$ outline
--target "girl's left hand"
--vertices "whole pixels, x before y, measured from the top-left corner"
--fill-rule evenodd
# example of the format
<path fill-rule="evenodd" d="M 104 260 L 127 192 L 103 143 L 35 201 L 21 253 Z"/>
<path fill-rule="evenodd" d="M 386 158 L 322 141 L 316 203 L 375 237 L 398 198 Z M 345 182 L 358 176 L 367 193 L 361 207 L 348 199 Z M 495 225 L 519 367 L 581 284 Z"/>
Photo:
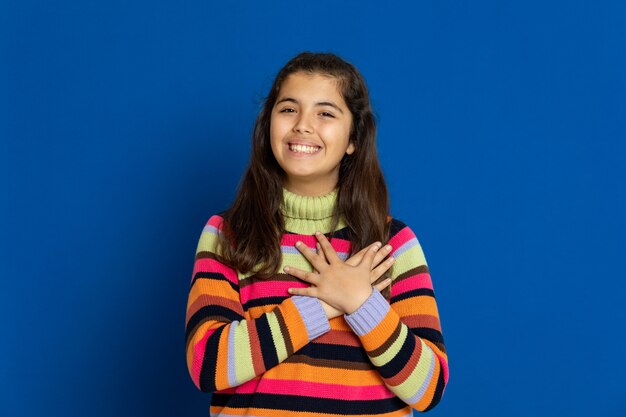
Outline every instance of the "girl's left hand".
<path fill-rule="evenodd" d="M 314 268 L 316 272 L 308 272 L 292 267 L 284 267 L 285 272 L 313 285 L 307 288 L 289 288 L 289 294 L 316 297 L 338 310 L 348 314 L 352 313 L 362 305 L 372 293 L 372 284 L 371 278 L 376 255 L 381 246 L 380 243 L 370 246 L 361 257 L 348 263 L 341 260 L 327 238 L 321 233 L 317 231 L 316 235 L 324 254 L 317 254 L 302 242 L 297 242 L 296 247 L 304 255 Z"/>

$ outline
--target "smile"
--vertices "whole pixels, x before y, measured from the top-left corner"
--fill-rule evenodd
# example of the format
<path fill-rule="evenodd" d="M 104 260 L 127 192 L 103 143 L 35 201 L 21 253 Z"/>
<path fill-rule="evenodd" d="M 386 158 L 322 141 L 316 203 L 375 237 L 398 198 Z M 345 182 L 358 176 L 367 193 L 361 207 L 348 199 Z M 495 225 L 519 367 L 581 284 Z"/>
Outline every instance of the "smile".
<path fill-rule="evenodd" d="M 312 154 L 318 152 L 321 148 L 322 147 L 304 145 L 296 144 L 289 144 L 289 150 L 293 152 Z"/>

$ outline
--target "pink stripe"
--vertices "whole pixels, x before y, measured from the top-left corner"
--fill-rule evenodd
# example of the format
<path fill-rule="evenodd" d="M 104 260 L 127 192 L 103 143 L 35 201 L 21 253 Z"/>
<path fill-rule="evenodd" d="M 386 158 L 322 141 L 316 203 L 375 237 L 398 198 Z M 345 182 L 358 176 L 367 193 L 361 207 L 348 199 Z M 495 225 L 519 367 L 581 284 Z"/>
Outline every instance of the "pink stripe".
<path fill-rule="evenodd" d="M 420 288 L 427 288 L 433 290 L 431 278 L 429 273 L 420 273 L 412 277 L 404 279 L 403 280 L 393 284 L 392 289 L 393 296 L 397 296 L 406 292 Z"/>
<path fill-rule="evenodd" d="M 319 383 L 296 380 L 284 380 L 262 379 L 252 384 L 248 383 L 241 385 L 237 390 L 237 394 L 251 394 L 256 392 L 263 393 L 285 395 L 294 395 L 294 386 L 298 385 L 298 391 L 304 393 L 311 397 L 350 400 L 374 400 L 391 398 L 395 395 L 384 385 L 364 386 L 350 386 L 344 385 Z"/>
<path fill-rule="evenodd" d="M 447 384 L 449 377 L 449 370 L 448 365 L 446 359 L 442 356 L 436 353 L 436 350 L 435 353 L 439 360 L 441 367 L 443 371 L 443 375 L 445 384 L 444 389 Z"/>
<path fill-rule="evenodd" d="M 289 294 L 286 289 L 293 288 L 300 288 L 309 287 L 310 285 L 304 282 L 265 281 L 258 281 L 253 284 L 240 288 L 240 299 L 242 304 L 246 303 L 251 299 L 267 297 L 275 297 L 284 296 L 288 298 Z"/>
<path fill-rule="evenodd" d="M 207 224 L 217 228 L 219 230 L 223 229 L 222 228 L 223 220 L 224 219 L 217 215 L 213 215 L 208 221 Z"/>
<path fill-rule="evenodd" d="M 392 247 L 394 251 L 399 248 L 405 243 L 411 239 L 416 237 L 412 230 L 408 227 L 405 227 L 399 232 L 391 239 L 390 239 L 389 243 Z"/>
<path fill-rule="evenodd" d="M 197 272 L 214 272 L 219 273 L 223 275 L 230 281 L 234 284 L 238 286 L 238 278 L 236 272 L 230 268 L 217 261 L 213 259 L 207 258 L 198 258 L 194 264 L 193 275 L 194 277 Z"/>
<path fill-rule="evenodd" d="M 291 234 L 287 234 L 282 237 L 281 241 L 281 245 L 286 246 L 294 246 L 297 241 L 301 241 L 306 244 L 310 248 L 315 249 L 317 240 L 314 236 L 309 235 Z M 349 241 L 341 239 L 332 239 L 332 245 L 334 249 L 338 252 L 349 252 L 351 245 Z"/>
<path fill-rule="evenodd" d="M 191 377 L 196 386 L 200 389 L 200 374 L 203 362 L 206 345 L 208 339 L 210 335 L 215 332 L 216 329 L 209 329 L 199 342 L 194 345 L 193 349 L 194 349 L 192 362 Z"/>

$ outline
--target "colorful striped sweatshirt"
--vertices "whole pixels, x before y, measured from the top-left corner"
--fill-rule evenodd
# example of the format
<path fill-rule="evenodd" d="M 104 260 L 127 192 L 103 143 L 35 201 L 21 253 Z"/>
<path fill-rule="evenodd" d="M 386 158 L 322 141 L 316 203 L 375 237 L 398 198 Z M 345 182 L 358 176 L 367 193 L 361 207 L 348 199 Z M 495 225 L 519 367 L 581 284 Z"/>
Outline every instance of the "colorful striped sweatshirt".
<path fill-rule="evenodd" d="M 200 237 L 196 253 L 186 313 L 186 346 L 187 364 L 192 380 L 200 390 L 212 393 L 210 416 L 270 416 L 274 417 L 347 415 L 410 416 L 413 410 L 428 411 L 441 400 L 448 378 L 448 362 L 429 270 L 420 244 L 410 228 L 398 220 L 391 219 L 390 243 L 395 261 L 391 271 L 392 284 L 389 302 L 376 289 L 360 308 L 351 314 L 328 320 L 319 301 L 315 298 L 288 295 L 287 288 L 309 285 L 290 275 L 278 273 L 268 279 L 259 279 L 252 273 L 242 274 L 219 261 L 216 242 L 223 225 L 223 218 L 216 214 L 209 219 Z M 315 231 L 329 232 L 337 192 L 318 197 L 303 197 L 284 190 L 283 210 L 286 231 L 282 237 L 282 266 L 289 265 L 310 271 L 312 267 L 294 246 L 298 239 L 315 250 Z M 346 224 L 340 223 L 330 242 L 342 259 L 347 259 L 351 247 Z"/>

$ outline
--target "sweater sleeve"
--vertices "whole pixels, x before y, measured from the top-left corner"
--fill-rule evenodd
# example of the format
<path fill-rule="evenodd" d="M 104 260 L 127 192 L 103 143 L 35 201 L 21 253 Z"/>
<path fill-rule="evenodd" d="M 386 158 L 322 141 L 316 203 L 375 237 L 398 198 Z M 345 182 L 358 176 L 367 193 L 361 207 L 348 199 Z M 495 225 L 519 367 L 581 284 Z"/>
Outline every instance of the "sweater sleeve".
<path fill-rule="evenodd" d="M 209 219 L 200 237 L 196 252 L 186 314 L 186 354 L 188 370 L 195 385 L 202 391 L 213 392 L 237 386 L 254 378 L 283 361 L 312 340 L 331 329 L 321 304 L 318 300 L 306 297 L 289 297 L 272 310 L 254 319 L 247 317 L 240 300 L 237 272 L 220 261 L 217 252 L 217 239 L 223 224 L 221 216 L 214 216 Z"/>
<path fill-rule="evenodd" d="M 440 401 L 448 380 L 448 360 L 442 335 L 440 321 L 429 270 L 421 246 L 412 230 L 401 222 L 393 219 L 392 230 L 392 237 L 389 242 L 392 246 L 392 256 L 396 259 L 391 272 L 392 283 L 390 303 L 376 289 L 361 307 L 351 314 L 345 316 L 346 320 L 360 339 L 371 361 L 377 368 L 387 387 L 405 402 L 418 411 L 429 411 Z"/>

